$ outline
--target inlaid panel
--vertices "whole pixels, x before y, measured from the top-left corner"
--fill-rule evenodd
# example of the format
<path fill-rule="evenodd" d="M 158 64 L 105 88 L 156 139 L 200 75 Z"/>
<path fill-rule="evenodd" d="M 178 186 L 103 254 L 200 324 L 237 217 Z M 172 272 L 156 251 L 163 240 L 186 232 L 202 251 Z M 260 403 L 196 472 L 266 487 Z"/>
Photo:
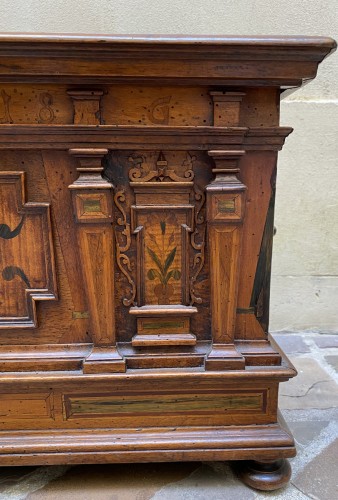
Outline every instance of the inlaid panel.
<path fill-rule="evenodd" d="M 130 340 L 130 332 L 145 333 L 142 320 L 135 321 L 136 317 L 128 314 L 128 307 L 185 305 L 198 307 L 198 313 L 191 316 L 191 332 L 198 335 L 201 340 L 210 335 L 209 300 L 208 289 L 209 275 L 207 267 L 208 255 L 206 246 L 205 187 L 211 176 L 210 161 L 206 154 L 196 151 L 112 151 L 105 165 L 104 176 L 114 185 L 116 266 L 115 276 L 116 296 L 116 309 L 119 340 Z M 188 331 L 186 323 L 182 328 L 182 316 L 171 319 L 176 326 L 170 329 L 170 333 Z M 155 334 L 156 329 L 152 327 L 146 330 Z M 161 328 L 161 333 L 168 333 L 166 327 Z M 159 317 L 151 323 L 159 325 Z M 190 315 L 192 310 L 187 310 L 185 315 Z M 149 316 L 145 322 L 150 325 Z"/>
<path fill-rule="evenodd" d="M 21 84 L 4 84 L 0 85 L 0 123 L 33 124 L 51 124 L 72 123 L 72 108 L 70 100 L 66 93 L 67 87 L 63 86 L 40 85 L 38 84 L 32 86 Z"/>
<path fill-rule="evenodd" d="M 132 395 L 124 394 L 122 398 L 121 395 L 101 394 L 88 394 L 84 395 L 68 394 L 64 396 L 66 418 L 92 417 L 96 416 L 100 417 L 109 416 L 119 417 L 142 416 L 152 416 L 157 414 L 176 415 L 222 415 L 226 413 L 238 413 L 263 412 L 266 404 L 266 391 L 261 392 L 255 391 L 237 391 L 235 392 L 197 393 L 181 394 L 144 394 Z"/>
<path fill-rule="evenodd" d="M 195 87 L 170 87 L 130 86 L 126 85 L 111 87 L 102 100 L 103 110 L 103 118 L 105 123 L 117 123 L 123 125 L 169 125 L 176 126 L 199 125 L 211 125 L 213 110 L 211 99 L 206 90 Z"/>
<path fill-rule="evenodd" d="M 0 394 L 0 419 L 6 421 L 32 419 L 54 419 L 53 410 L 53 392 L 47 393 L 37 393 L 25 394 L 27 393 Z"/>
<path fill-rule="evenodd" d="M 50 205 L 46 203 L 25 203 L 24 188 L 25 172 L 0 172 L 0 278 L 1 282 L 0 293 L 0 328 L 12 328 L 35 327 L 37 323 L 35 301 L 56 299 L 56 280 L 54 266 L 54 257 L 50 218 Z"/>
<path fill-rule="evenodd" d="M 188 297 L 189 267 L 187 244 L 192 223 L 192 213 L 193 207 L 179 208 L 174 209 L 170 205 L 159 207 L 135 207 L 135 213 L 134 232 L 138 232 L 138 248 L 140 259 L 139 301 L 139 305 L 148 304 L 177 304 L 186 303 Z"/>

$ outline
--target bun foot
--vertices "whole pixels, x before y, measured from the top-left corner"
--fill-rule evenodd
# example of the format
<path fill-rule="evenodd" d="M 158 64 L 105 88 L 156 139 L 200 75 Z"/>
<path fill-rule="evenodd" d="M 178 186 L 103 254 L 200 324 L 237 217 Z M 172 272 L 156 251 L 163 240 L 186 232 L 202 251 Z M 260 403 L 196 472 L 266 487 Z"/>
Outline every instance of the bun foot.
<path fill-rule="evenodd" d="M 237 472 L 241 480 L 247 485 L 255 489 L 266 491 L 272 491 L 284 487 L 289 482 L 291 475 L 291 467 L 287 459 L 280 459 L 276 461 L 248 461 L 238 462 L 237 467 Z"/>

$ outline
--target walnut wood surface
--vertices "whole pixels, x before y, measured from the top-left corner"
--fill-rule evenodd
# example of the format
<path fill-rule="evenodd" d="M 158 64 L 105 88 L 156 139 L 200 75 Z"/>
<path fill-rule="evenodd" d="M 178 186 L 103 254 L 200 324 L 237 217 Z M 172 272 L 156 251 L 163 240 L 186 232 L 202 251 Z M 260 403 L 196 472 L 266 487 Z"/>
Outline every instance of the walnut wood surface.
<path fill-rule="evenodd" d="M 294 368 L 268 337 L 269 295 L 277 153 L 293 129 L 279 126 L 279 101 L 284 89 L 290 91 L 315 76 L 319 62 L 336 48 L 333 40 L 322 37 L 170 37 L 1 34 L 0 39 L 0 397 L 0 465 L 183 460 L 252 460 L 256 465 L 247 465 L 243 480 L 260 489 L 275 489 L 288 480 L 287 463 L 279 460 L 295 455 L 294 441 L 278 414 L 278 384 L 296 375 Z"/>

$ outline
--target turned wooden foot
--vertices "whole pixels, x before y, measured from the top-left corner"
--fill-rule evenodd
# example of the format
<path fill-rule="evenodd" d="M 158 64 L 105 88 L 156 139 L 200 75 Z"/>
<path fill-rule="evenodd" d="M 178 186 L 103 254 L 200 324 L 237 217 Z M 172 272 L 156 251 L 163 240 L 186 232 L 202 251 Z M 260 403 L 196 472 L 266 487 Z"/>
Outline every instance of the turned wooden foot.
<path fill-rule="evenodd" d="M 291 467 L 287 459 L 281 459 L 276 461 L 247 461 L 239 462 L 237 466 L 237 472 L 242 481 L 247 485 L 258 490 L 271 491 L 284 487 L 290 479 L 291 475 Z"/>

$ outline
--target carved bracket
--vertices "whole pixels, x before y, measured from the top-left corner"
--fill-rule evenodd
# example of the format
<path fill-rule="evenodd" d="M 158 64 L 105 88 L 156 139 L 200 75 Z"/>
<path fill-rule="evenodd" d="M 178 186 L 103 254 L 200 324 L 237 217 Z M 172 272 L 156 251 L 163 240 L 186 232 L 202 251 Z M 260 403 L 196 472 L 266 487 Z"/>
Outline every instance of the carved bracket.
<path fill-rule="evenodd" d="M 130 249 L 131 243 L 131 234 L 130 225 L 127 221 L 126 211 L 123 205 L 125 201 L 125 194 L 123 190 L 117 190 L 114 196 L 114 202 L 121 214 L 117 219 L 117 225 L 124 229 L 120 231 L 115 230 L 116 254 L 117 265 L 128 281 L 130 289 L 130 298 L 124 297 L 123 300 L 123 304 L 127 307 L 132 305 L 136 305 L 136 285 L 132 277 L 132 269 L 130 260 L 126 253 Z M 126 240 L 123 242 L 120 235 Z"/>
<path fill-rule="evenodd" d="M 201 212 L 204 206 L 206 198 L 204 192 L 195 185 L 194 186 L 194 195 L 197 205 L 195 208 L 195 229 L 191 234 L 191 245 L 196 252 L 194 256 L 193 265 L 193 273 L 190 279 L 190 306 L 195 303 L 200 304 L 202 303 L 202 298 L 197 296 L 195 290 L 195 285 L 199 275 L 203 268 L 205 260 L 205 239 L 206 233 L 205 218 Z"/>
<path fill-rule="evenodd" d="M 57 299 L 57 293 L 50 213 L 50 205 L 46 203 L 25 203 L 24 188 L 25 172 L 0 172 L 0 278 L 1 282 L 0 303 L 0 328 L 32 328 L 37 326 L 36 301 L 45 300 L 53 300 Z"/>
<path fill-rule="evenodd" d="M 138 165 L 130 169 L 129 173 L 129 177 L 130 181 L 137 183 L 142 183 L 151 181 L 164 182 L 170 181 L 177 182 L 183 182 L 192 181 L 194 178 L 194 173 L 192 169 L 188 168 L 184 173 L 184 177 L 178 176 L 173 169 L 168 169 L 168 163 L 163 153 L 160 151 L 158 159 L 156 163 L 156 169 L 148 172 L 142 176 L 142 172 L 141 168 L 142 162 L 142 157 L 130 157 L 130 161 Z"/>

